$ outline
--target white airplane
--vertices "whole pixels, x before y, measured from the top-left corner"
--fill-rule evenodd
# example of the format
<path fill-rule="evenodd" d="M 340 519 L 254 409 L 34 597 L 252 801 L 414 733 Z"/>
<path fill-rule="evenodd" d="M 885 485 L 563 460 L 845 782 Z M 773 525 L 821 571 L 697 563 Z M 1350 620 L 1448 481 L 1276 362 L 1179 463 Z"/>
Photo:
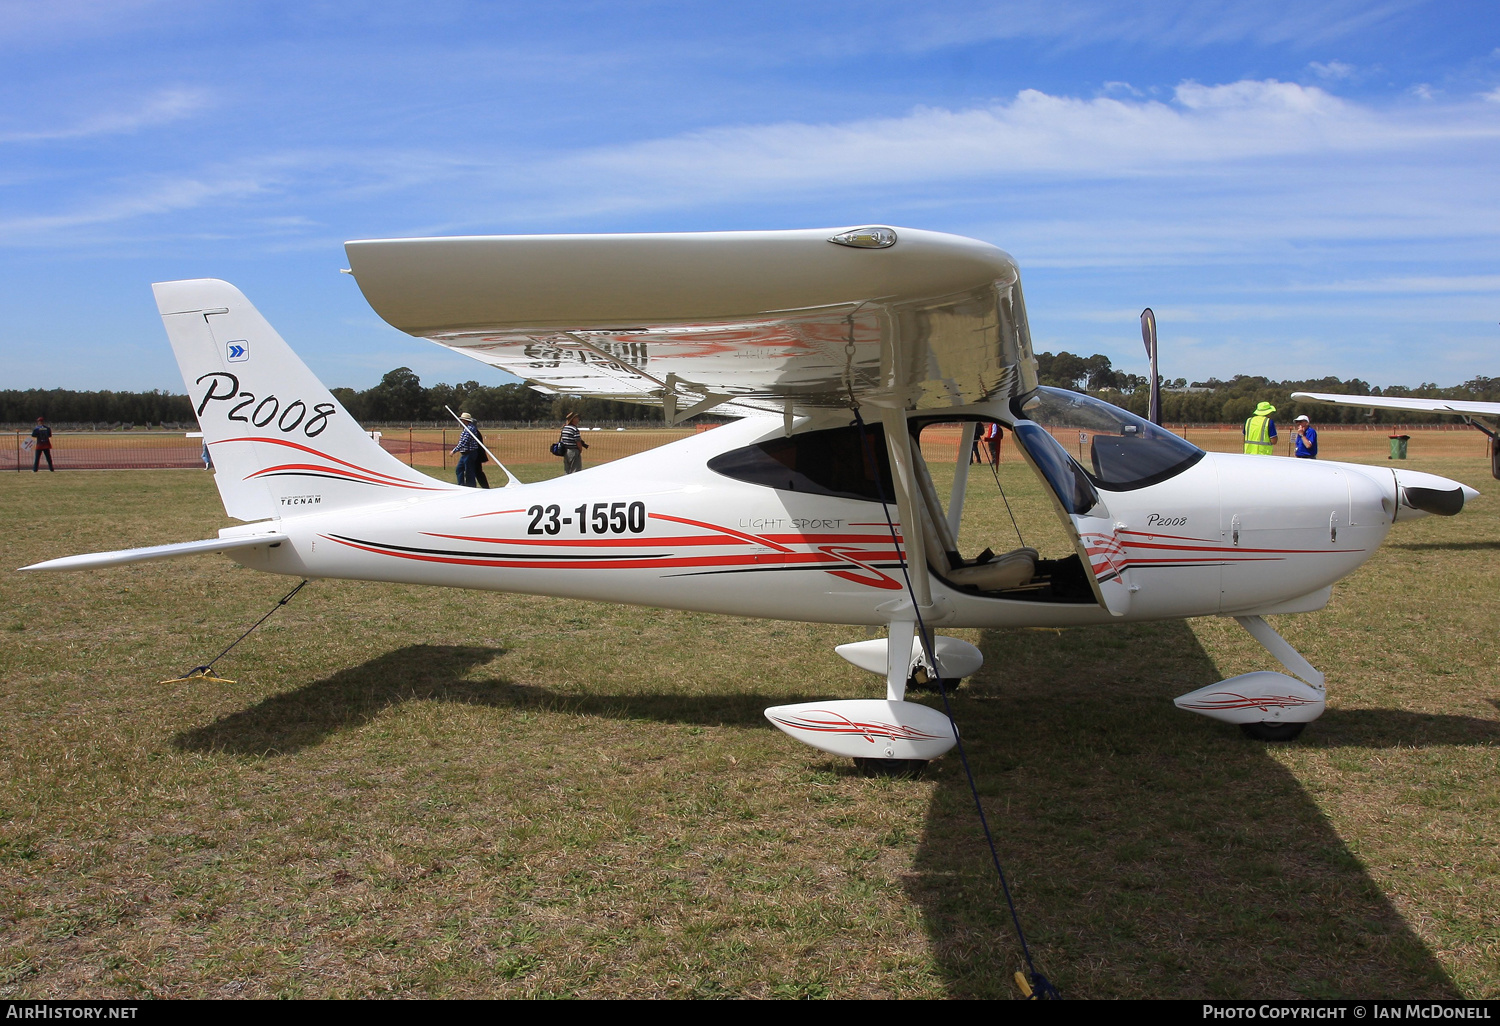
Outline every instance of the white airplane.
<path fill-rule="evenodd" d="M 838 647 L 840 656 L 884 678 L 884 698 L 811 702 L 767 709 L 768 719 L 792 737 L 876 771 L 908 772 L 956 744 L 955 726 L 939 711 L 904 699 L 909 682 L 969 676 L 983 664 L 978 648 L 932 629 L 1082 625 L 1232 615 L 1291 672 L 1252 672 L 1184 694 L 1176 703 L 1268 739 L 1291 739 L 1324 710 L 1324 677 L 1268 626 L 1263 616 L 1322 609 L 1335 583 L 1368 559 L 1397 520 L 1457 512 L 1478 492 L 1443 477 L 1381 467 L 1208 453 L 1134 415 L 1082 394 L 1038 386 L 1017 266 L 1005 252 L 979 241 L 901 227 L 736 233 L 448 238 L 349 242 L 350 269 L 374 309 L 392 325 L 518 375 L 542 391 L 659 403 L 672 423 L 709 408 L 741 415 L 733 424 L 566 477 L 486 491 L 448 485 L 403 465 L 369 437 L 234 286 L 212 279 L 155 284 L 155 297 L 216 468 L 216 482 L 229 515 L 244 522 L 207 540 L 50 560 L 25 570 L 73 570 L 215 551 L 267 573 L 499 590 L 756 617 L 884 627 L 887 637 Z M 992 421 L 1004 426 L 1049 495 L 1074 550 L 1043 559 L 1036 550 L 960 552 L 971 438 Z M 918 444 L 924 427 L 962 424 L 946 506 Z M 1088 464 L 1076 461 L 1051 432 L 1089 437 Z"/>
<path fill-rule="evenodd" d="M 1291 395 L 1293 399 L 1329 404 L 1371 409 L 1383 409 L 1404 412 L 1420 412 L 1459 416 L 1468 424 L 1483 432 L 1490 440 L 1489 449 L 1492 476 L 1500 480 L 1500 402 L 1395 397 L 1363 396 L 1341 394 L 1296 392 Z"/>

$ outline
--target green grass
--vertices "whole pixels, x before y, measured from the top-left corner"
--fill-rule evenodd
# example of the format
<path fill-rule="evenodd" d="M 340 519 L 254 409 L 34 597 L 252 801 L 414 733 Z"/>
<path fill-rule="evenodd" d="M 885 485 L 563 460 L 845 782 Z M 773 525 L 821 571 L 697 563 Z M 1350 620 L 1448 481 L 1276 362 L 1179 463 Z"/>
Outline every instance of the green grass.
<path fill-rule="evenodd" d="M 353 582 L 316 581 L 218 667 L 238 685 L 157 685 L 217 652 L 295 583 L 204 557 L 71 575 L 4 575 L 0 684 L 7 713 L 0 731 L 0 996 L 1009 997 L 1020 957 L 955 756 L 913 781 L 869 780 L 769 728 L 763 707 L 817 696 L 868 697 L 880 686 L 830 651 L 864 630 Z M 1096 629 L 960 632 L 986 649 L 987 667 L 954 704 L 1038 966 L 1070 997 L 1500 996 L 1496 645 L 1486 589 L 1500 568 L 1500 506 L 1489 496 L 1458 518 L 1409 523 L 1315 615 L 1278 618 L 1277 627 L 1330 676 L 1330 709 L 1296 745 L 1265 745 L 1170 706 L 1173 695 L 1271 662 L 1234 623 L 1217 619 Z M 9 566 L 76 552 L 207 537 L 226 522 L 206 473 L 136 471 L 0 477 Z M 1029 542 L 1053 551 L 1063 542 L 1024 470 L 1001 467 Z M 1494 492 L 1478 460 L 1410 462 Z M 998 550 L 1008 517 L 977 527 Z"/>

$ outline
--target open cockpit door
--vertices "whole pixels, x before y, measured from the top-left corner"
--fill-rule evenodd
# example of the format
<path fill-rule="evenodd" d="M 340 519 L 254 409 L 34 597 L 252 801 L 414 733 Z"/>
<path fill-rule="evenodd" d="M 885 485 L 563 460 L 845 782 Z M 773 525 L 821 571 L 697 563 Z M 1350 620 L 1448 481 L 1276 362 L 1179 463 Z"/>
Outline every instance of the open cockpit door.
<path fill-rule="evenodd" d="M 1100 602 L 1115 616 L 1127 612 L 1137 586 L 1131 580 L 1117 525 L 1095 487 L 1117 493 L 1150 487 L 1175 477 L 1204 459 L 1204 452 L 1178 436 L 1127 411 L 1083 393 L 1043 386 L 1011 401 L 1017 441 L 1027 459 L 1047 483 L 1060 512 L 1074 534 L 1078 550 Z M 1076 432 L 1080 456 L 1076 462 L 1051 432 L 1061 432 L 1070 443 Z"/>
<path fill-rule="evenodd" d="M 1046 429 L 1032 421 L 1020 420 L 1013 425 L 1013 436 L 1026 461 L 1045 482 L 1055 508 L 1069 532 L 1097 599 L 1112 615 L 1123 616 L 1129 609 L 1133 591 L 1113 517 L 1085 472 Z"/>
<path fill-rule="evenodd" d="M 1038 459 L 1027 453 L 1027 462 L 1046 483 L 1053 507 L 1061 516 L 1069 556 L 1044 557 L 1028 544 L 1006 497 L 1000 469 L 1000 453 L 1008 424 L 996 418 L 981 416 L 956 422 L 932 415 L 912 422 L 914 436 L 910 454 L 915 525 L 920 524 L 925 563 L 934 576 L 954 588 L 983 597 L 1032 602 L 1097 603 L 1121 615 L 1129 605 L 1129 583 L 1120 580 L 1122 565 L 1112 519 L 1085 475 L 1075 487 L 1071 474 L 1076 467 L 1056 443 Z M 969 469 L 971 462 L 986 468 L 996 490 L 992 497 L 970 496 Z M 999 545 L 1004 526 L 1015 528 L 1018 547 L 1007 551 Z M 933 480 L 934 469 L 946 474 L 948 460 L 954 457 L 952 484 Z M 943 491 L 950 494 L 946 512 L 940 502 Z M 1051 478 L 1040 470 L 1043 463 L 1050 469 Z M 1046 430 L 1031 424 L 1051 442 Z"/>

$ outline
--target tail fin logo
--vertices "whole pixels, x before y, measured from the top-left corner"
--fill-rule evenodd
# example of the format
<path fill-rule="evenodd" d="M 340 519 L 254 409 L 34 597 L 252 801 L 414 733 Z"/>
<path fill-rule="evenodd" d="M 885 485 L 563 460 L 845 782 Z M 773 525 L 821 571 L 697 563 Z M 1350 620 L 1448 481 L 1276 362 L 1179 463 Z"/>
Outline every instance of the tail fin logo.
<path fill-rule="evenodd" d="M 235 340 L 227 343 L 227 358 L 228 362 L 247 362 L 249 358 L 248 341 L 244 340 Z"/>
<path fill-rule="evenodd" d="M 250 424 L 258 428 L 265 428 L 273 424 L 283 433 L 290 434 L 300 427 L 307 438 L 315 438 L 328 427 L 329 418 L 339 411 L 333 402 L 314 403 L 311 408 L 300 398 L 285 403 L 273 394 L 257 400 L 256 393 L 240 390 L 240 378 L 227 372 L 210 372 L 199 377 L 194 384 L 210 383 L 196 409 L 200 422 L 210 401 L 229 402 L 237 400 L 227 414 L 227 420 Z"/>

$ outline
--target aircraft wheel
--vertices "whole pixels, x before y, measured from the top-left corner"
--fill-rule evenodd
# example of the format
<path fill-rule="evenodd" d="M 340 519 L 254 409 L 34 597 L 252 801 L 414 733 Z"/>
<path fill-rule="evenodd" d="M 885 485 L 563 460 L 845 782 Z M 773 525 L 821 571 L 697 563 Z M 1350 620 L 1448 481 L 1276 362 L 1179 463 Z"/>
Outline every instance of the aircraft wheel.
<path fill-rule="evenodd" d="M 913 677 L 908 679 L 906 688 L 907 692 L 940 694 L 940 690 L 936 680 L 931 678 L 924 682 Z M 960 688 L 965 680 L 961 679 L 945 679 L 944 683 L 947 691 L 951 693 Z"/>
<path fill-rule="evenodd" d="M 1301 722 L 1276 724 L 1270 723 L 1240 723 L 1240 728 L 1245 735 L 1256 740 L 1275 742 L 1282 742 L 1291 741 L 1300 736 L 1307 724 Z"/>
<path fill-rule="evenodd" d="M 912 779 L 918 776 L 928 763 L 923 760 L 884 759 L 870 758 L 855 758 L 854 762 L 857 770 L 863 777 L 892 777 L 906 779 Z"/>

